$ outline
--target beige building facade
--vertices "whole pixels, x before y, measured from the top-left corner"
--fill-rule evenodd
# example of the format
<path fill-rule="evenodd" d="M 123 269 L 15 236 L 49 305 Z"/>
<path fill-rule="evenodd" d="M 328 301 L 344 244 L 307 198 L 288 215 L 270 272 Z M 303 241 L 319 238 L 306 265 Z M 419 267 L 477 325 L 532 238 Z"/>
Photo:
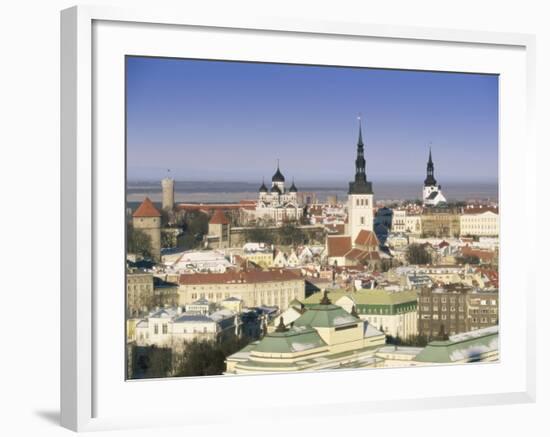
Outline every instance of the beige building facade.
<path fill-rule="evenodd" d="M 295 299 L 301 300 L 305 299 L 305 280 L 297 272 L 281 269 L 276 269 L 268 271 L 250 271 L 202 274 L 187 274 L 179 276 L 179 306 L 204 298 L 216 303 L 232 297 L 240 299 L 244 307 L 269 306 L 276 306 L 282 309 L 286 309 L 291 301 Z"/>

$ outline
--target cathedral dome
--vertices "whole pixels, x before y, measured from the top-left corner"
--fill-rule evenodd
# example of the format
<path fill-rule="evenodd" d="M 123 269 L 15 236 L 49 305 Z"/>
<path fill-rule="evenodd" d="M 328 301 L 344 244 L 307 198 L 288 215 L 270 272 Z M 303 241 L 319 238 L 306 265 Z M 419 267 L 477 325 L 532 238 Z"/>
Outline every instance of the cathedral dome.
<path fill-rule="evenodd" d="M 264 182 L 262 182 L 262 184 L 260 188 L 259 187 L 259 192 L 265 193 L 269 191 L 268 190 Z"/>
<path fill-rule="evenodd" d="M 280 189 L 277 185 L 273 185 L 271 189 L 271 192 L 275 192 L 281 194 L 281 190 Z"/>
<path fill-rule="evenodd" d="M 278 166 L 277 169 L 276 173 L 274 174 L 272 178 L 272 182 L 285 182 L 285 179 Z"/>
<path fill-rule="evenodd" d="M 296 192 L 298 191 L 296 186 L 295 185 L 294 181 L 293 181 L 291 186 L 289 190 L 289 192 L 297 193 Z"/>

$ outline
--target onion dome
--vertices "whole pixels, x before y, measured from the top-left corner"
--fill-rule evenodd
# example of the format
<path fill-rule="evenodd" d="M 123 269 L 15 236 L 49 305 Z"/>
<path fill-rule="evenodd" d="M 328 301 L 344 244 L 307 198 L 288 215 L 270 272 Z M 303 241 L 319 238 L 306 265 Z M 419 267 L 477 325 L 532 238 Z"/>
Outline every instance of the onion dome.
<path fill-rule="evenodd" d="M 260 188 L 259 187 L 259 192 L 265 193 L 269 191 L 268 190 L 263 180 L 262 183 L 262 184 Z"/>
<path fill-rule="evenodd" d="M 292 184 L 289 190 L 289 192 L 296 193 L 298 191 L 295 185 L 294 180 L 293 180 Z"/>
<path fill-rule="evenodd" d="M 277 170 L 275 174 L 274 174 L 272 178 L 272 182 L 285 182 L 285 179 L 283 175 L 280 170 L 279 165 L 279 161 L 277 164 Z"/>
<path fill-rule="evenodd" d="M 274 192 L 281 194 L 281 190 L 280 189 L 277 185 L 273 185 L 271 189 L 272 194 Z"/>

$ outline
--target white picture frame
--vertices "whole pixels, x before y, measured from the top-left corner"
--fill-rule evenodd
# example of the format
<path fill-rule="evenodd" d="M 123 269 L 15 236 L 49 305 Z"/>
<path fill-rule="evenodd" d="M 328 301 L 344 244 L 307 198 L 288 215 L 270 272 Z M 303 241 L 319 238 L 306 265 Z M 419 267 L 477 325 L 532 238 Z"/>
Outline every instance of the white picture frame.
<path fill-rule="evenodd" d="M 533 269 L 511 255 L 521 242 L 512 230 L 523 214 L 511 207 L 511 201 L 527 202 L 535 196 L 535 174 L 526 168 L 536 160 L 533 124 L 535 38 L 530 35 L 377 25 L 362 23 L 315 22 L 271 18 L 243 17 L 238 20 L 211 15 L 197 16 L 187 12 L 151 9 L 133 10 L 104 7 L 80 6 L 62 11 L 61 16 L 61 320 L 61 424 L 74 431 L 165 425 L 191 425 L 232 421 L 233 412 L 213 405 L 208 414 L 192 411 L 192 405 L 172 409 L 161 408 L 142 411 L 117 409 L 114 404 L 124 404 L 141 393 L 173 392 L 173 387 L 182 385 L 201 402 L 201 386 L 209 391 L 223 389 L 235 394 L 241 386 L 253 386 L 260 378 L 270 396 L 262 405 L 254 405 L 254 420 L 270 420 L 274 414 L 297 417 L 295 405 L 276 393 L 287 384 L 316 387 L 322 381 L 327 390 L 316 390 L 308 403 L 299 405 L 299 415 L 357 414 L 400 409 L 436 408 L 528 402 L 535 400 L 535 341 L 535 310 L 529 303 L 537 290 Z M 111 277 L 102 254 L 111 236 L 104 229 L 104 211 L 117 203 L 120 190 L 115 189 L 111 197 L 103 194 L 120 178 L 120 137 L 121 108 L 120 77 L 104 87 L 105 76 L 113 66 L 107 60 L 120 58 L 121 53 L 150 55 L 156 51 L 175 56 L 182 43 L 170 47 L 164 38 L 180 29 L 190 33 L 235 32 L 235 38 L 268 37 L 272 53 L 268 54 L 251 45 L 249 58 L 273 60 L 287 39 L 329 39 L 337 45 L 343 39 L 358 44 L 368 41 L 373 44 L 427 46 L 441 53 L 449 47 L 456 47 L 467 57 L 469 51 L 481 50 L 478 60 L 469 64 L 459 56 L 452 60 L 434 59 L 421 68 L 439 70 L 491 72 L 513 78 L 502 87 L 501 123 L 518 118 L 501 131 L 500 187 L 502 207 L 502 261 L 519 262 L 531 280 L 521 281 L 508 272 L 504 279 L 516 289 L 517 301 L 501 299 L 503 355 L 498 367 L 489 372 L 482 366 L 459 366 L 431 368 L 381 370 L 376 379 L 391 378 L 398 381 L 414 372 L 433 374 L 435 379 L 456 375 L 459 383 L 456 387 L 419 389 L 412 384 L 385 397 L 358 392 L 348 400 L 338 399 L 335 389 L 351 377 L 344 372 L 246 377 L 192 378 L 175 380 L 112 383 L 120 376 L 124 362 L 105 360 L 111 349 L 103 332 L 124 327 L 117 322 L 120 301 L 113 302 L 110 309 L 105 307 L 106 299 L 98 299 L 98 291 Z M 495 374 L 493 386 L 479 384 L 479 390 L 459 391 L 460 378 L 476 378 L 475 374 L 483 372 L 485 380 Z M 215 46 L 196 44 L 193 52 L 208 58 L 228 44 L 217 38 Z M 107 166 L 103 146 L 107 138 L 115 138 L 116 158 Z M 389 66 L 378 62 L 377 67 L 419 69 L 402 51 L 402 59 Z M 110 113 L 100 110 L 105 104 L 101 89 L 108 89 L 115 100 L 109 104 Z M 368 372 L 352 374 L 363 383 L 375 384 Z M 485 58 L 483 50 L 493 50 L 495 67 Z M 329 48 L 323 56 L 333 57 L 336 64 L 342 62 Z M 113 269 L 123 269 L 123 264 L 109 261 Z M 138 36 L 147 30 L 149 44 Z M 510 170 L 515 162 L 517 166 L 512 180 Z M 296 54 L 286 54 L 300 60 L 299 46 Z M 109 127 L 102 121 L 108 117 L 113 126 Z M 517 370 L 498 371 L 509 365 Z M 335 397 L 327 398 L 326 393 L 335 393 Z M 517 150 L 512 146 L 519 143 L 523 145 Z M 119 277 L 112 281 L 120 285 Z M 119 293 L 123 300 L 124 288 Z"/>

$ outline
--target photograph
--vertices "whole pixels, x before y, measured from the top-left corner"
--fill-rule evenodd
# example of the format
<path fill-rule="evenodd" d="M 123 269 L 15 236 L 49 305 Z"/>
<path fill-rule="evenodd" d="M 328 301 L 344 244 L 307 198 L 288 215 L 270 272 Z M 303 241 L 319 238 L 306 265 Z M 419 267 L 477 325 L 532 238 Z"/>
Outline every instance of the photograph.
<path fill-rule="evenodd" d="M 125 112 L 126 198 L 118 213 L 124 215 L 126 284 L 125 306 L 125 367 L 127 380 L 304 372 L 499 363 L 499 74 L 406 70 L 334 65 L 313 65 L 125 55 Z"/>

